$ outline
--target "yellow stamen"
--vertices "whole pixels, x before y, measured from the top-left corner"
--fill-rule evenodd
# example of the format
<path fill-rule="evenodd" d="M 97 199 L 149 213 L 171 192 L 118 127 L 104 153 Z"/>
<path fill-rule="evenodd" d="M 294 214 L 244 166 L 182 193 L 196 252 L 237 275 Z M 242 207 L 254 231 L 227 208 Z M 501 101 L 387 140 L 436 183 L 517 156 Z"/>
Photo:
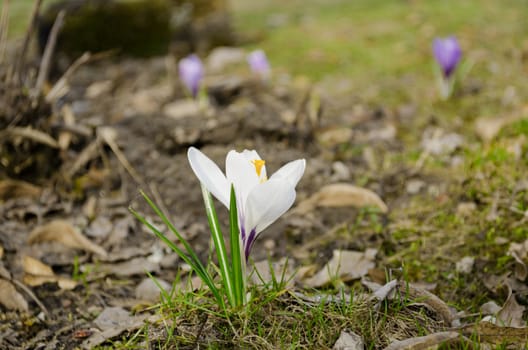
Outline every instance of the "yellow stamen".
<path fill-rule="evenodd" d="M 262 167 L 265 165 L 265 161 L 260 159 L 257 159 L 252 161 L 253 165 L 254 164 L 256 172 L 259 177 L 261 176 Z"/>

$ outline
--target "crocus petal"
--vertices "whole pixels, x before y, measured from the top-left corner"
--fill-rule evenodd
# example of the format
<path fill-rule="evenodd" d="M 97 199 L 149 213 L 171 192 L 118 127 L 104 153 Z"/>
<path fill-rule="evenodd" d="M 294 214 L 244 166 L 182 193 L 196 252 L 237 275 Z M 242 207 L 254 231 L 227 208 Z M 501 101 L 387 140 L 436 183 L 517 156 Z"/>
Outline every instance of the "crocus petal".
<path fill-rule="evenodd" d="M 244 204 L 250 192 L 259 182 L 259 178 L 256 172 L 255 167 L 247 157 L 242 153 L 234 151 L 230 151 L 226 158 L 226 175 L 228 182 L 233 184 L 237 195 L 237 203 L 239 207 L 239 211 L 243 210 L 243 202 Z"/>
<path fill-rule="evenodd" d="M 264 51 L 260 50 L 256 50 L 247 55 L 247 60 L 249 64 L 252 71 L 257 74 L 265 78 L 269 76 L 270 72 L 270 66 L 268 60 Z"/>
<path fill-rule="evenodd" d="M 262 160 L 262 159 L 258 153 L 254 150 L 247 150 L 247 149 L 242 152 L 242 154 L 248 161 L 249 162 L 253 164 L 255 160 Z M 259 182 L 264 182 L 262 181 L 267 180 L 267 174 L 265 165 L 262 165 L 261 169 L 260 170 L 260 174 L 257 173 L 257 174 L 259 178 Z M 255 172 L 256 171 L 256 167 L 254 164 L 255 168 Z"/>
<path fill-rule="evenodd" d="M 288 181 L 277 179 L 273 180 L 271 179 L 263 183 L 258 185 L 250 192 L 245 204 L 245 215 L 244 226 L 247 232 L 255 230 L 257 234 L 262 231 L 275 221 L 289 209 L 294 203 L 296 195 L 294 186 Z"/>
<path fill-rule="evenodd" d="M 256 150 L 248 150 L 246 149 L 241 152 L 244 157 L 249 161 L 255 160 L 258 159 L 258 160 L 262 159 Z"/>
<path fill-rule="evenodd" d="M 449 77 L 453 72 L 457 66 L 461 58 L 462 54 L 461 49 L 456 38 L 453 36 L 445 38 L 435 38 L 433 42 L 433 54 L 436 60 L 442 69 L 443 73 L 445 77 Z"/>
<path fill-rule="evenodd" d="M 195 98 L 197 95 L 200 83 L 203 77 L 203 66 L 198 56 L 192 54 L 180 60 L 179 65 L 179 76 L 183 83 Z"/>
<path fill-rule="evenodd" d="M 305 169 L 306 162 L 303 158 L 298 160 L 292 161 L 288 163 L 283 166 L 271 176 L 270 180 L 277 179 L 286 179 L 295 187 L 301 178 L 304 173 Z"/>
<path fill-rule="evenodd" d="M 188 151 L 188 159 L 192 169 L 200 181 L 206 187 L 208 191 L 229 209 L 230 185 L 223 173 L 215 163 L 196 148 L 190 147 Z"/>

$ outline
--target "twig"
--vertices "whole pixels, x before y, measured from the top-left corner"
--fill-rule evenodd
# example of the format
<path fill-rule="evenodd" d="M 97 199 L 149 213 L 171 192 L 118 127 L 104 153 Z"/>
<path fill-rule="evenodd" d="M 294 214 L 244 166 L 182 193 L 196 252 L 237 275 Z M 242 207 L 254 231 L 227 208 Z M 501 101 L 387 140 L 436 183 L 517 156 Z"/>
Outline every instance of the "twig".
<path fill-rule="evenodd" d="M 64 124 L 67 127 L 73 127 L 75 124 L 75 116 L 73 110 L 69 104 L 65 104 L 61 109 L 61 113 L 63 118 Z M 69 146 L 72 139 L 72 133 L 69 131 L 63 130 L 59 132 L 58 140 L 59 148 L 62 150 L 68 150 Z"/>
<path fill-rule="evenodd" d="M 45 98 L 46 102 L 50 103 L 66 94 L 68 89 L 68 81 L 71 76 L 82 64 L 86 63 L 91 60 L 92 55 L 88 52 L 86 52 L 75 61 L 66 71 L 62 76 L 55 84 L 48 93 Z"/>
<path fill-rule="evenodd" d="M 33 292 L 22 283 L 15 279 L 10 280 L 31 297 L 44 313 L 49 320 L 51 316 L 49 312 L 45 306 L 37 297 Z"/>
<path fill-rule="evenodd" d="M 66 174 L 67 178 L 72 178 L 75 173 L 91 160 L 97 156 L 98 146 L 98 141 L 94 140 L 87 146 L 86 146 L 76 158 L 75 162 L 68 168 L 62 167 L 61 173 Z"/>
<path fill-rule="evenodd" d="M 298 130 L 300 127 L 302 122 L 304 122 L 306 110 L 311 94 L 312 90 L 312 86 L 309 86 L 306 90 L 300 103 L 295 113 L 295 126 Z"/>
<path fill-rule="evenodd" d="M 206 312 L 204 319 L 203 317 L 203 321 L 201 321 L 197 332 L 196 333 L 194 345 L 191 347 L 198 349 L 199 347 L 199 341 L 204 329 L 209 317 L 209 316 Z"/>
<path fill-rule="evenodd" d="M 95 54 L 92 55 L 90 52 L 86 52 L 75 61 L 66 71 L 62 76 L 55 84 L 45 97 L 46 102 L 51 103 L 63 96 L 67 93 L 69 89 L 68 82 L 70 78 L 77 69 L 82 65 L 91 61 L 105 58 L 110 56 L 114 54 L 115 50 L 109 50 L 111 51 L 106 51 Z"/>
<path fill-rule="evenodd" d="M 64 9 L 58 13 L 49 35 L 39 69 L 36 83 L 31 97 L 33 104 L 35 104 L 42 90 L 42 87 L 46 79 L 47 79 L 50 68 L 51 59 L 56 45 L 58 35 L 62 26 L 64 22 L 65 13 Z"/>
<path fill-rule="evenodd" d="M 130 163 L 123 152 L 119 148 L 115 140 L 115 133 L 114 129 L 107 127 L 102 127 L 97 130 L 98 136 L 108 145 L 124 168 L 125 168 L 131 177 L 140 185 L 146 189 L 146 185 L 141 177 Z"/>
<path fill-rule="evenodd" d="M 0 64 L 4 62 L 7 44 L 7 39 L 9 23 L 9 0 L 4 0 L 0 17 Z"/>
<path fill-rule="evenodd" d="M 48 134 L 42 131 L 28 127 L 8 127 L 8 128 L 0 132 L 0 139 L 11 137 L 19 137 L 29 139 L 35 142 L 43 144 L 48 146 L 52 148 L 59 148 L 58 142 L 52 137 Z"/>
<path fill-rule="evenodd" d="M 25 58 L 27 51 L 32 35 L 32 33 L 36 25 L 37 20 L 42 1 L 43 0 L 35 0 L 35 2 L 32 13 L 30 23 L 26 32 L 22 48 L 18 59 L 15 63 L 14 75 L 16 80 L 18 78 L 20 86 L 22 84 L 21 70 L 24 64 Z"/>

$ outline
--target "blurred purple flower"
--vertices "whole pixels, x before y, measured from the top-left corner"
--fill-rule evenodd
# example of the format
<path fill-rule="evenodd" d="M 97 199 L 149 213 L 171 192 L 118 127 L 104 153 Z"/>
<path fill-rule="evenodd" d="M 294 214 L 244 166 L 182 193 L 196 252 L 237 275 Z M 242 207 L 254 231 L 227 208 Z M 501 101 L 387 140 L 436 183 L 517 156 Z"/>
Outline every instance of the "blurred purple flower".
<path fill-rule="evenodd" d="M 270 66 L 268 60 L 264 51 L 262 50 L 256 50 L 247 55 L 247 60 L 249 65 L 252 71 L 263 78 L 268 78 L 270 74 Z"/>
<path fill-rule="evenodd" d="M 179 75 L 181 80 L 185 86 L 191 93 L 193 97 L 196 97 L 198 93 L 200 84 L 204 74 L 204 71 L 202 63 L 199 57 L 194 54 L 192 54 L 184 58 L 179 61 Z"/>
<path fill-rule="evenodd" d="M 449 78 L 453 73 L 461 59 L 462 53 L 461 49 L 457 40 L 454 36 L 451 36 L 446 38 L 435 38 L 433 42 L 433 54 L 436 60 L 440 66 L 443 72 L 444 78 Z"/>

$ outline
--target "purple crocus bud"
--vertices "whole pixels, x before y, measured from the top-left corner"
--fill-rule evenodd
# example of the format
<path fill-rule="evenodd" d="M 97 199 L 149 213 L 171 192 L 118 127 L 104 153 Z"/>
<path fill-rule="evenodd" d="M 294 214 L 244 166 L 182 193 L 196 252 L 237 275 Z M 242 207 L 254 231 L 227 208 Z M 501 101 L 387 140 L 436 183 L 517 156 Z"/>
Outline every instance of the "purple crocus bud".
<path fill-rule="evenodd" d="M 445 78 L 449 78 L 452 74 L 460 61 L 462 54 L 462 52 L 457 40 L 454 36 L 452 36 L 445 38 L 435 38 L 433 42 L 433 54 L 436 60 L 440 66 L 442 70 L 443 74 Z"/>
<path fill-rule="evenodd" d="M 270 66 L 265 53 L 263 50 L 256 50 L 247 55 L 247 60 L 249 65 L 252 71 L 256 74 L 263 78 L 268 78 L 270 74 Z"/>
<path fill-rule="evenodd" d="M 192 54 L 184 58 L 179 61 L 179 75 L 181 80 L 185 86 L 191 93 L 193 97 L 197 96 L 200 84 L 204 74 L 204 71 L 202 63 L 199 57 L 194 54 Z"/>

